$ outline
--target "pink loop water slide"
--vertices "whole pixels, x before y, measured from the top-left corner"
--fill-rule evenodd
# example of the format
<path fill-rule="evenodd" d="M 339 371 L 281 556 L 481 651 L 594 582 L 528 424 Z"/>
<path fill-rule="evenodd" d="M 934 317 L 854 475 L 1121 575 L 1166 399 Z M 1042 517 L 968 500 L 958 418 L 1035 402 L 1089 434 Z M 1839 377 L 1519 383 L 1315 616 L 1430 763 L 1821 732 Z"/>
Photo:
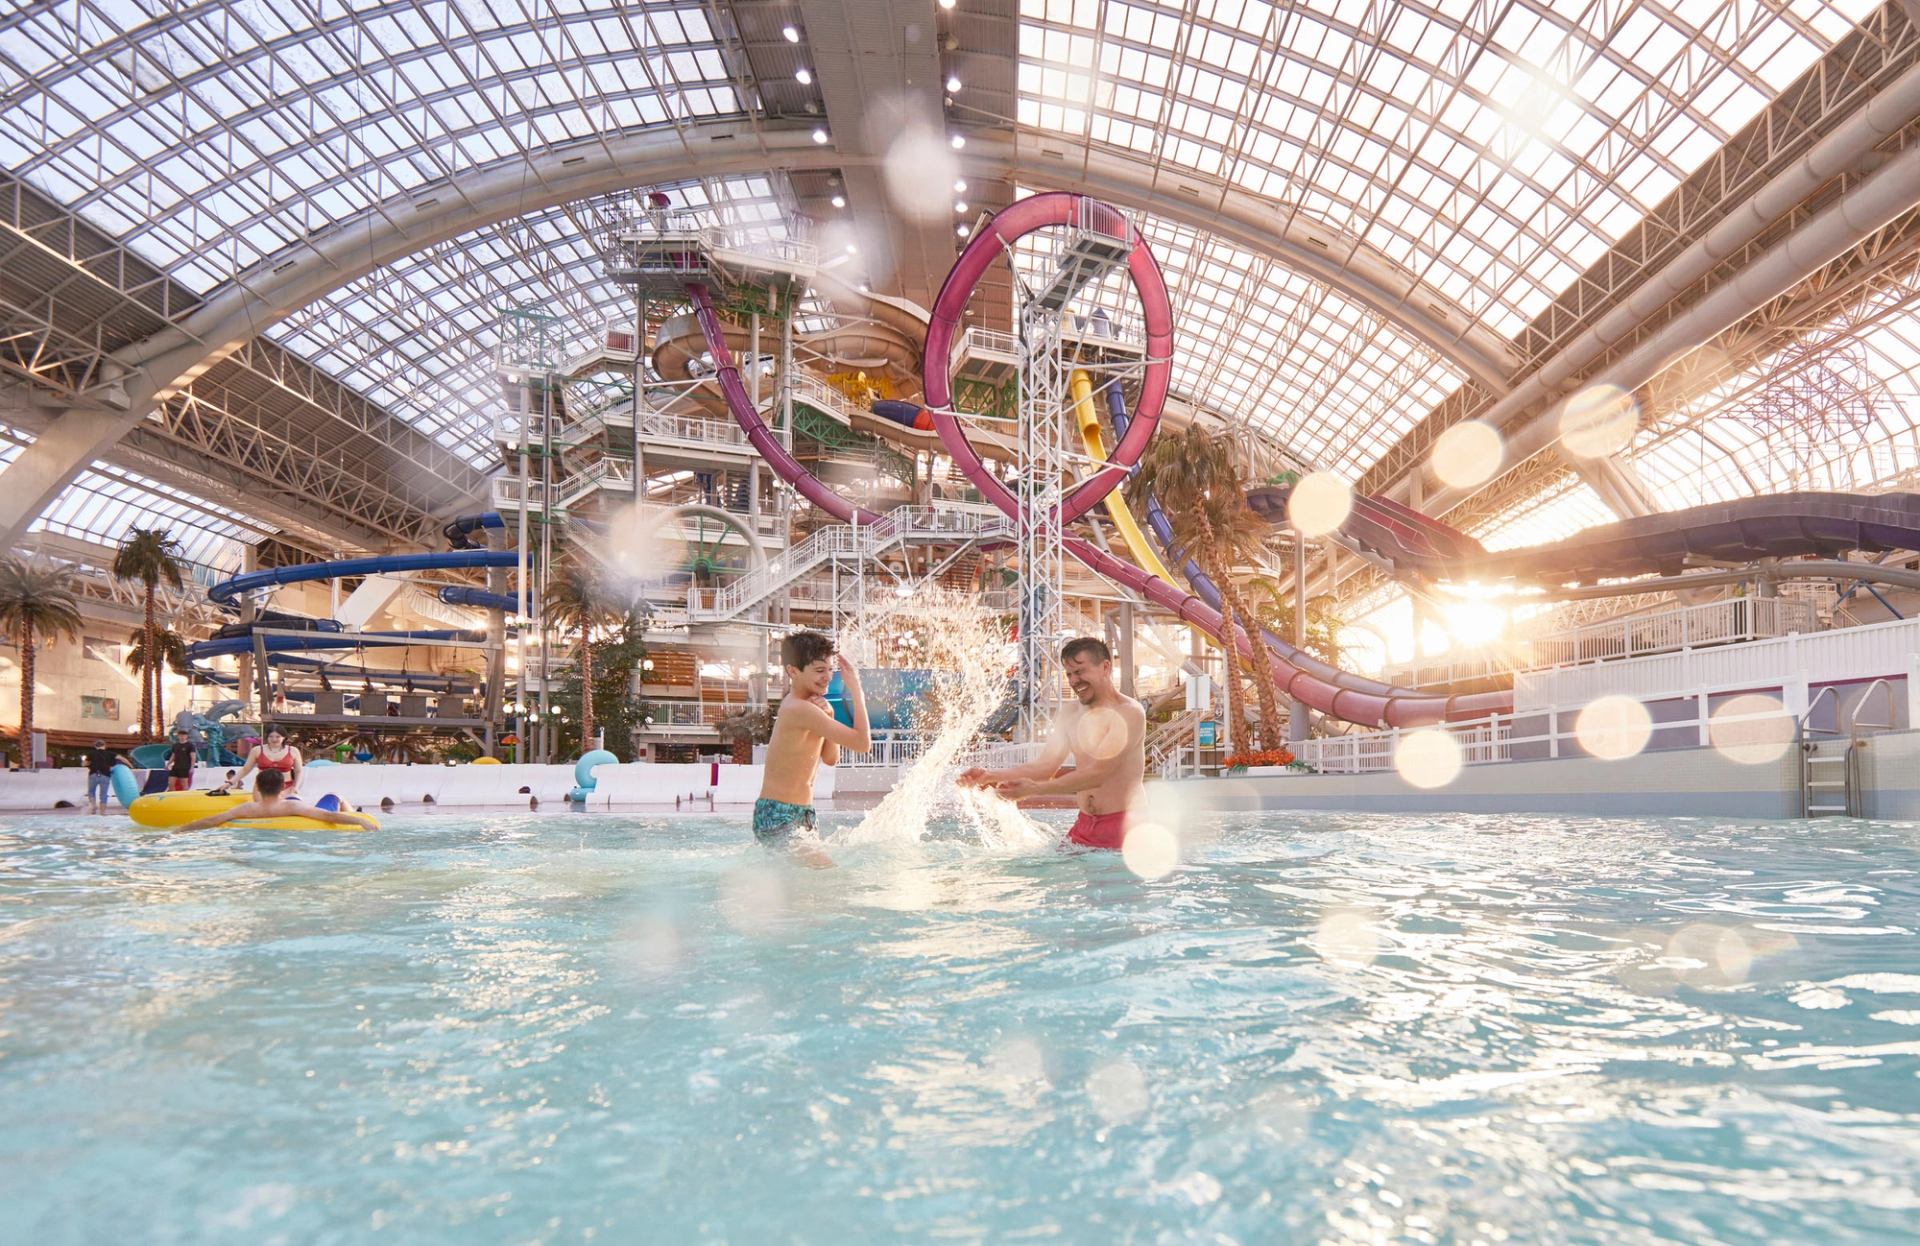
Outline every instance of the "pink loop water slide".
<path fill-rule="evenodd" d="M 948 361 L 968 302 L 986 270 L 1024 236 L 1044 228 L 1067 227 L 1098 231 L 1131 243 L 1127 270 L 1143 311 L 1146 330 L 1146 360 L 1138 406 L 1107 463 L 1073 488 L 1061 502 L 1063 524 L 1079 519 L 1122 482 L 1141 457 L 1158 424 L 1171 379 L 1172 315 L 1164 278 L 1145 241 L 1121 213 L 1106 204 L 1067 192 L 1047 192 L 1016 201 L 976 232 L 950 272 L 931 311 L 924 354 L 924 393 L 944 448 L 973 485 L 1011 519 L 1022 520 L 1015 496 L 989 471 L 952 410 Z M 1444 698 L 1393 687 L 1328 668 L 1274 637 L 1264 636 L 1258 643 L 1236 626 L 1232 641 L 1247 658 L 1263 653 L 1282 693 L 1335 718 L 1368 726 L 1413 727 L 1510 711 L 1513 698 L 1505 691 Z M 705 284 L 687 286 L 730 412 L 774 471 L 816 506 L 843 522 L 878 525 L 884 518 L 847 500 L 799 463 L 779 442 L 753 408 Z M 1196 596 L 1074 537 L 1063 541 L 1066 552 L 1098 574 L 1174 614 L 1218 642 L 1224 630 L 1221 613 Z"/>

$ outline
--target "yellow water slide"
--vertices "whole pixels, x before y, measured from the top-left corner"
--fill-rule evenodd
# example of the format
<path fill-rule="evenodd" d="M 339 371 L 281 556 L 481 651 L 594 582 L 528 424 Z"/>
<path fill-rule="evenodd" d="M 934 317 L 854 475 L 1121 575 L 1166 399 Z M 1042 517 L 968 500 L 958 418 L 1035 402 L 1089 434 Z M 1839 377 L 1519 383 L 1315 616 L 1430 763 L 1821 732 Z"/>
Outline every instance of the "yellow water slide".
<path fill-rule="evenodd" d="M 1142 570 L 1171 584 L 1181 583 L 1163 564 L 1136 523 L 1122 495 L 1122 490 L 1116 488 L 1105 496 L 1104 505 L 1110 518 L 1135 562 Z M 1092 397 L 1092 387 L 1088 372 L 1076 368 L 1069 377 L 1070 393 L 1084 448 L 1089 456 L 1106 463 L 1108 456 L 1100 423 Z"/>

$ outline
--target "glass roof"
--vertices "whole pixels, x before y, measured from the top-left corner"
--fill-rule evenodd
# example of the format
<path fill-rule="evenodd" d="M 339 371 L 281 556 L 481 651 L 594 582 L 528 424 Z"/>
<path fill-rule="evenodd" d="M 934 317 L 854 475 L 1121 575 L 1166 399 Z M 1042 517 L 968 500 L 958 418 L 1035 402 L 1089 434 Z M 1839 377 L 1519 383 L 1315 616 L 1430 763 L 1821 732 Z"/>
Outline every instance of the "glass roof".
<path fill-rule="evenodd" d="M 562 358 L 585 351 L 607 324 L 634 324 L 632 293 L 603 279 L 592 241 L 594 222 L 622 204 L 603 200 L 573 203 L 465 234 L 366 275 L 267 330 L 268 335 L 427 433 L 479 468 L 497 463 L 491 428 L 504 403 L 492 360 L 502 309 L 522 308 L 550 314 Z M 654 187 L 670 192 L 675 207 L 694 213 L 702 222 L 784 237 L 788 227 L 771 177 L 756 176 Z"/>
<path fill-rule="evenodd" d="M 184 7 L 167 0 L 79 0 L 10 19 L 0 30 L 0 161 L 201 293 L 296 239 L 421 183 L 581 135 L 740 113 L 742 105 L 701 3 L 530 5 L 517 0 L 465 0 L 456 4 L 285 5 L 256 0 Z"/>
<path fill-rule="evenodd" d="M 1486 329 L 1509 338 L 1876 4 L 1871 0 L 1697 0 L 1429 5 L 1381 0 L 1020 0 L 1014 121 L 1024 133 L 1062 133 L 1194 180 L 1241 187 L 1372 247 L 1443 293 Z M 700 0 L 304 3 L 73 0 L 0 18 L 0 162 L 201 293 L 297 240 L 431 180 L 585 135 L 743 116 L 753 86 Z M 1459 370 L 1340 293 L 1202 231 L 1154 218 L 1144 222 L 1173 286 L 1178 328 L 1175 386 L 1209 407 L 1236 413 L 1317 466 L 1357 475 L 1463 381 Z M 549 310 L 571 351 L 610 321 L 630 321 L 625 293 L 601 281 L 584 226 L 598 206 L 581 202 L 452 239 L 344 287 L 269 330 L 269 335 L 477 464 L 492 462 L 496 321 L 503 306 Z M 1645 433 L 1634 454 L 1662 504 L 1679 505 L 1777 480 L 1771 441 L 1753 434 L 1754 417 L 1700 412 Z M 792 219 L 782 178 L 692 182 L 675 198 L 782 231 Z M 1887 402 L 1864 459 L 1801 472 L 1801 481 L 1915 468 L 1909 403 Z M 1874 331 L 1867 367 L 1891 395 L 1912 392 L 1914 330 L 1885 320 Z M 1581 521 L 1581 489 L 1488 527 L 1524 544 Z"/>
<path fill-rule="evenodd" d="M 271 535 L 272 529 L 254 524 L 238 524 L 217 504 L 109 465 L 97 463 L 78 478 L 30 528 L 30 532 L 49 532 L 116 548 L 132 527 L 166 529 L 181 545 L 184 557 L 195 566 L 195 578 L 210 584 L 216 573 L 236 573 L 241 567 L 242 547 Z M 9 466 L 32 437 L 0 425 L 0 467 Z"/>
<path fill-rule="evenodd" d="M 1412 5 L 1353 0 L 1282 6 L 1253 0 L 1021 0 L 1018 122 L 1248 190 L 1377 248 L 1501 336 L 1509 339 L 1876 4 L 1868 0 L 1686 0 L 1681 3 Z"/>
<path fill-rule="evenodd" d="M 1232 413 L 1270 435 L 1297 459 L 1353 478 L 1464 380 L 1464 373 L 1365 307 L 1323 284 L 1217 236 L 1156 216 L 1138 221 L 1162 269 L 1172 299 L 1175 340 L 1173 390 L 1214 410 Z M 1119 282 L 1111 278 L 1072 307 L 1076 314 L 1103 303 L 1124 323 L 1139 321 L 1130 291 L 1118 298 Z M 1029 234 L 1017 250 L 1023 278 L 1030 283 L 1046 268 L 1058 230 Z"/>

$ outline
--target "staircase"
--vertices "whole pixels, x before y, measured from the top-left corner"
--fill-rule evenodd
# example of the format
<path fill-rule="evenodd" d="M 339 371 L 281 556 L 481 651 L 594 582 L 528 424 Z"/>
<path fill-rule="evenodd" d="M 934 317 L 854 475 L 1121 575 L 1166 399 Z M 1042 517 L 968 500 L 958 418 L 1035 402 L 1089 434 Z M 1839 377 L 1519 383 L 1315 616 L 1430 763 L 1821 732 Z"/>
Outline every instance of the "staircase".
<path fill-rule="evenodd" d="M 955 558 L 939 576 L 937 582 L 944 588 L 958 590 L 970 590 L 976 587 L 980 568 L 984 559 L 983 553 L 977 548 L 970 548 Z"/>
<path fill-rule="evenodd" d="M 1194 742 L 1197 724 L 1211 715 L 1211 710 L 1194 709 L 1184 711 L 1149 731 L 1145 740 L 1145 756 L 1149 770 L 1156 771 L 1178 751 Z"/>
<path fill-rule="evenodd" d="M 697 593 L 689 605 L 689 623 L 716 623 L 733 619 L 754 605 L 832 561 L 843 560 L 858 563 L 876 558 L 891 548 L 913 545 L 949 545 L 984 539 L 1011 540 L 1012 526 L 1003 518 L 942 511 L 922 507 L 902 506 L 888 513 L 879 523 L 859 526 L 840 524 L 818 530 L 798 545 L 722 587 L 714 595 L 711 606 L 699 605 Z"/>
<path fill-rule="evenodd" d="M 1806 740 L 1800 744 L 1800 816 L 1804 818 L 1835 816 L 1860 817 L 1861 807 L 1858 757 L 1863 742 L 1856 738 L 1839 738 L 1826 740 Z"/>

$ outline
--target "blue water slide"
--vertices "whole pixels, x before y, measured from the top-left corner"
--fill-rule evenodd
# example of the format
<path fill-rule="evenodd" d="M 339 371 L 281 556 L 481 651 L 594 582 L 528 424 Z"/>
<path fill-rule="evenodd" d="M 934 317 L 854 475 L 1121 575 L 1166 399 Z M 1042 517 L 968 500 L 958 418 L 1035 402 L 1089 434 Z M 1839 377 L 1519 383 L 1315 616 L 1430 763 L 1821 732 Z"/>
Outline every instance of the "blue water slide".
<path fill-rule="evenodd" d="M 484 632 L 470 630 L 436 629 L 407 631 L 360 633 L 314 633 L 290 635 L 272 635 L 259 638 L 268 654 L 321 650 L 340 650 L 371 646 L 400 646 L 432 643 L 436 641 L 474 641 L 487 639 Z M 186 648 L 189 660 L 254 653 L 255 638 L 251 636 L 237 636 L 194 643 Z"/>
<path fill-rule="evenodd" d="M 438 589 L 438 599 L 445 604 L 508 612 L 517 612 L 519 608 L 518 598 L 511 594 L 502 594 L 475 587 L 459 585 L 446 585 Z"/>
<path fill-rule="evenodd" d="M 443 534 L 454 549 L 466 549 L 475 548 L 470 539 L 473 532 L 483 529 L 502 530 L 507 525 L 498 511 L 489 511 L 457 517 L 443 527 Z"/>
<path fill-rule="evenodd" d="M 299 582 L 416 571 L 480 569 L 514 567 L 518 562 L 517 550 L 466 549 L 423 553 L 375 556 L 281 567 L 246 573 L 213 585 L 207 590 L 209 600 L 218 605 L 232 605 L 236 597 L 262 589 Z"/>

